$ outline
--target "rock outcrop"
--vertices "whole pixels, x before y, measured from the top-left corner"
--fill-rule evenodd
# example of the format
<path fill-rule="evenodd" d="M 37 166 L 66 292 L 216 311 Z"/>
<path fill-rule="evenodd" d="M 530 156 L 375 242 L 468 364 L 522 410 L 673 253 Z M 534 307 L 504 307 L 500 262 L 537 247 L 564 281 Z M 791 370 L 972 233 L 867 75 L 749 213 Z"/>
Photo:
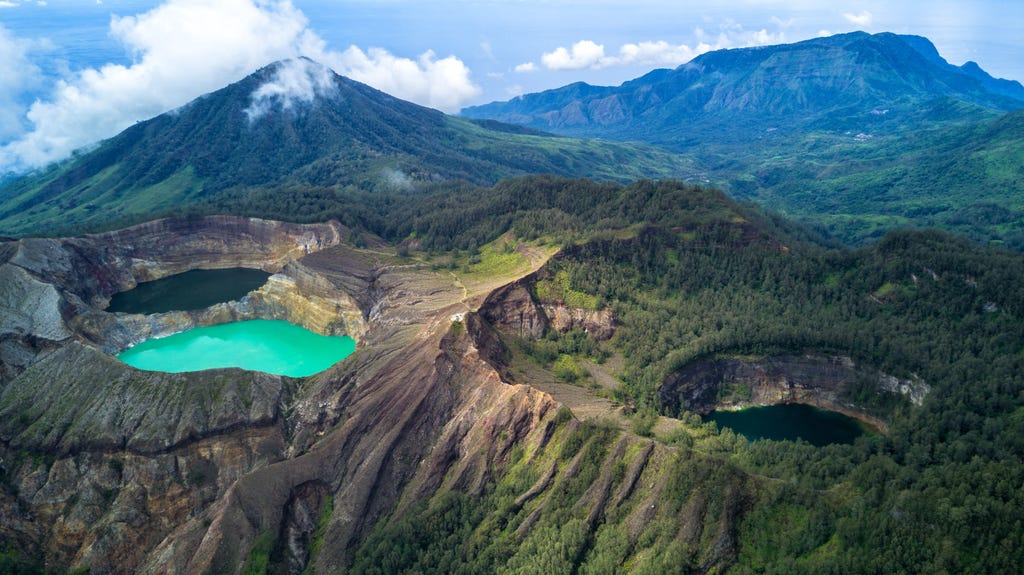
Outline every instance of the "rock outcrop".
<path fill-rule="evenodd" d="M 593 310 L 570 306 L 560 303 L 538 303 L 528 287 L 535 279 L 531 276 L 494 291 L 481 306 L 481 312 L 485 319 L 501 332 L 530 340 L 540 339 L 548 328 L 564 333 L 576 329 L 586 332 L 599 341 L 610 339 L 614 334 L 618 323 L 610 309 Z"/>
<path fill-rule="evenodd" d="M 528 287 L 528 280 L 524 279 L 494 291 L 487 299 L 481 307 L 481 314 L 491 325 L 505 333 L 530 340 L 540 339 L 544 334 L 549 324 L 548 320 L 541 307 L 535 300 Z"/>
<path fill-rule="evenodd" d="M 589 334 L 599 341 L 610 339 L 614 334 L 618 323 L 610 308 L 595 310 L 551 304 L 544 304 L 543 309 L 550 322 L 551 327 L 561 333 L 565 333 L 574 329 L 579 329 Z"/>

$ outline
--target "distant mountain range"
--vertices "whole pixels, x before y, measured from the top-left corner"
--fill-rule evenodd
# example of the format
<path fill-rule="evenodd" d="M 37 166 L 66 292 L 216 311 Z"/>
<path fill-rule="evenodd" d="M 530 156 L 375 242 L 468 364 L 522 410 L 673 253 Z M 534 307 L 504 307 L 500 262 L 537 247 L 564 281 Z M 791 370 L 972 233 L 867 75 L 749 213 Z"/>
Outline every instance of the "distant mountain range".
<path fill-rule="evenodd" d="M 571 135 L 647 141 L 682 150 L 712 142 L 737 143 L 779 132 L 822 129 L 893 132 L 908 124 L 931 120 L 921 114 L 937 99 L 951 98 L 969 105 L 959 113 L 964 117 L 973 118 L 1024 107 L 1024 86 L 1016 82 L 992 78 L 972 61 L 959 68 L 947 63 L 928 40 L 922 37 L 858 32 L 774 46 L 708 52 L 677 68 L 656 70 L 616 87 L 597 87 L 582 83 L 463 110 L 462 115 L 469 118 L 488 118 Z"/>
<path fill-rule="evenodd" d="M 627 181 L 642 177 L 683 177 L 694 172 L 694 167 L 681 157 L 649 146 L 577 140 L 492 121 L 457 118 L 398 99 L 339 75 L 312 61 L 302 59 L 275 63 L 234 84 L 196 99 L 182 108 L 139 123 L 91 150 L 36 174 L 0 184 L 0 235 L 51 234 L 98 226 L 114 221 L 124 224 L 206 201 L 222 193 L 245 196 L 247 190 L 297 186 L 368 190 L 403 190 L 424 182 L 460 180 L 489 185 L 503 178 L 531 172 Z"/>
<path fill-rule="evenodd" d="M 940 227 L 969 234 L 976 239 L 1024 249 L 1024 127 L 1020 114 L 1003 115 L 1024 108 L 1024 88 L 1019 82 L 993 78 L 972 61 L 957 67 L 944 60 L 929 40 L 916 36 L 857 32 L 784 45 L 708 52 L 673 70 L 657 70 L 616 87 L 596 87 L 580 83 L 462 111 L 466 118 L 487 118 L 567 135 L 645 142 L 690 155 L 702 166 L 704 177 L 739 199 L 756 201 L 819 227 L 847 242 L 855 243 L 874 238 L 895 227 Z"/>

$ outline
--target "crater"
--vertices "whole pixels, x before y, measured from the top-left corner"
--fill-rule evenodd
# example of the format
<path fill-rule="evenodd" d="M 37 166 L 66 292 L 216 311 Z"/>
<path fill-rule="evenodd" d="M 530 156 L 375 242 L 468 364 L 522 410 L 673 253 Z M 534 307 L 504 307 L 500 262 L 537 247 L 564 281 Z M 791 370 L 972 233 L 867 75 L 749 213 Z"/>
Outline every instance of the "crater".
<path fill-rule="evenodd" d="M 754 359 L 727 357 L 693 362 L 668 376 L 659 391 L 666 414 L 674 416 L 686 411 L 706 416 L 713 412 L 732 411 L 784 404 L 804 404 L 853 418 L 872 429 L 883 432 L 888 431 L 887 420 L 893 410 L 904 404 L 920 405 L 929 390 L 928 384 L 918 378 L 900 379 L 871 367 L 859 364 L 849 357 L 806 354 L 768 356 Z"/>
<path fill-rule="evenodd" d="M 118 359 L 138 369 L 176 373 L 231 367 L 293 377 L 302 377 L 321 372 L 350 355 L 355 349 L 355 341 L 349 336 L 323 336 L 287 322 L 276 320 L 251 320 L 197 328 L 166 337 L 147 340 L 119 354 Z"/>
<path fill-rule="evenodd" d="M 737 410 L 716 410 L 702 418 L 728 428 L 752 441 L 762 439 L 795 441 L 799 439 L 816 446 L 822 446 L 832 444 L 850 444 L 865 433 L 865 425 L 857 419 L 832 411 L 823 410 L 809 405 L 794 403 L 788 403 L 757 407 L 753 407 Z"/>
<path fill-rule="evenodd" d="M 314 339 L 326 335 L 332 347 L 342 343 L 349 351 L 328 354 L 328 366 L 340 361 L 368 332 L 368 313 L 374 302 L 369 292 L 373 274 L 369 264 L 340 244 L 347 231 L 339 223 L 295 224 L 250 218 L 214 216 L 160 220 L 108 233 L 69 238 L 47 239 L 28 238 L 5 243 L 0 254 L 0 279 L 8 285 L 33 287 L 16 301 L 24 325 L 0 349 L 0 385 L 15 378 L 46 352 L 74 341 L 115 356 L 146 341 L 181 334 L 181 338 L 211 342 L 208 332 L 187 333 L 195 329 L 260 319 L 286 322 L 304 333 L 306 352 L 319 348 Z M 251 337 L 242 336 L 239 347 L 222 348 L 217 354 L 229 360 L 248 355 L 281 356 L 266 349 L 255 353 Z M 191 359 L 177 359 L 154 369 L 177 372 L 197 370 Z M 272 368 L 230 362 L 226 365 L 283 374 L 307 373 L 312 369 Z M 331 250 L 330 266 L 306 263 L 310 257 Z M 309 362 L 290 349 L 296 365 Z M 284 339 L 298 339 L 294 333 Z"/>
<path fill-rule="evenodd" d="M 132 289 L 114 294 L 106 311 L 113 313 L 147 314 L 199 310 L 217 304 L 240 299 L 249 293 L 263 286 L 271 274 L 263 270 L 246 268 L 228 268 L 224 269 L 197 269 L 138 284 Z"/>

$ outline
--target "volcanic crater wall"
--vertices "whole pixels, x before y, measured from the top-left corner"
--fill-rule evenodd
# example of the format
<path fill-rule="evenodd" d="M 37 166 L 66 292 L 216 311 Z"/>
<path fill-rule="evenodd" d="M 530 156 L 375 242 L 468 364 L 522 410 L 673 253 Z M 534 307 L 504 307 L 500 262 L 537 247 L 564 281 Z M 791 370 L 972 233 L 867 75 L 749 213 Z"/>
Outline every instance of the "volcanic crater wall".
<path fill-rule="evenodd" d="M 928 384 L 917 378 L 901 379 L 858 364 L 847 356 L 801 355 L 776 355 L 753 360 L 737 358 L 725 358 L 694 362 L 668 376 L 660 389 L 661 400 L 668 413 L 674 414 L 684 410 L 704 414 L 719 409 L 736 409 L 785 403 L 802 403 L 846 414 L 880 429 L 886 429 L 885 421 L 851 399 L 853 386 L 870 385 L 876 394 L 899 394 L 915 405 L 920 405 L 929 390 Z"/>
<path fill-rule="evenodd" d="M 338 223 L 296 224 L 241 217 L 215 216 L 199 218 L 163 219 L 112 232 L 69 238 L 28 238 L 0 244 L 0 309 L 5 319 L 0 326 L 0 386 L 32 364 L 38 355 L 75 339 L 113 354 L 151 337 L 168 335 L 196 327 L 256 318 L 286 320 L 325 335 L 349 335 L 358 341 L 366 332 L 367 303 L 348 294 L 354 283 L 338 286 L 296 260 L 339 244 L 347 231 Z M 133 288 L 136 284 L 195 269 L 220 269 L 233 267 L 255 268 L 275 273 L 262 288 L 239 301 L 215 305 L 203 310 L 146 315 L 104 313 L 111 294 Z"/>

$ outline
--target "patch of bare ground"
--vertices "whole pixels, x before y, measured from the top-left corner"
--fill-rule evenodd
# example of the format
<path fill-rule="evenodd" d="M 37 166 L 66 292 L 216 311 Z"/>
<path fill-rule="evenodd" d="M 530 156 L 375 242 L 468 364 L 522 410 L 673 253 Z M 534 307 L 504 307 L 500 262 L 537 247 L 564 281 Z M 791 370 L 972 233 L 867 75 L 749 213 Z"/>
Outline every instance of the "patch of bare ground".
<path fill-rule="evenodd" d="M 517 383 L 523 383 L 549 394 L 557 401 L 569 408 L 577 418 L 584 421 L 591 420 L 603 420 L 611 422 L 621 429 L 626 430 L 631 429 L 631 424 L 625 413 L 624 407 L 619 403 L 598 394 L 596 389 L 591 388 L 592 382 L 569 383 L 558 380 L 548 371 L 525 358 L 517 357 L 514 363 L 513 372 Z M 616 379 L 606 370 L 607 366 L 601 366 L 587 362 L 586 365 L 598 385 L 610 389 L 619 385 Z"/>

